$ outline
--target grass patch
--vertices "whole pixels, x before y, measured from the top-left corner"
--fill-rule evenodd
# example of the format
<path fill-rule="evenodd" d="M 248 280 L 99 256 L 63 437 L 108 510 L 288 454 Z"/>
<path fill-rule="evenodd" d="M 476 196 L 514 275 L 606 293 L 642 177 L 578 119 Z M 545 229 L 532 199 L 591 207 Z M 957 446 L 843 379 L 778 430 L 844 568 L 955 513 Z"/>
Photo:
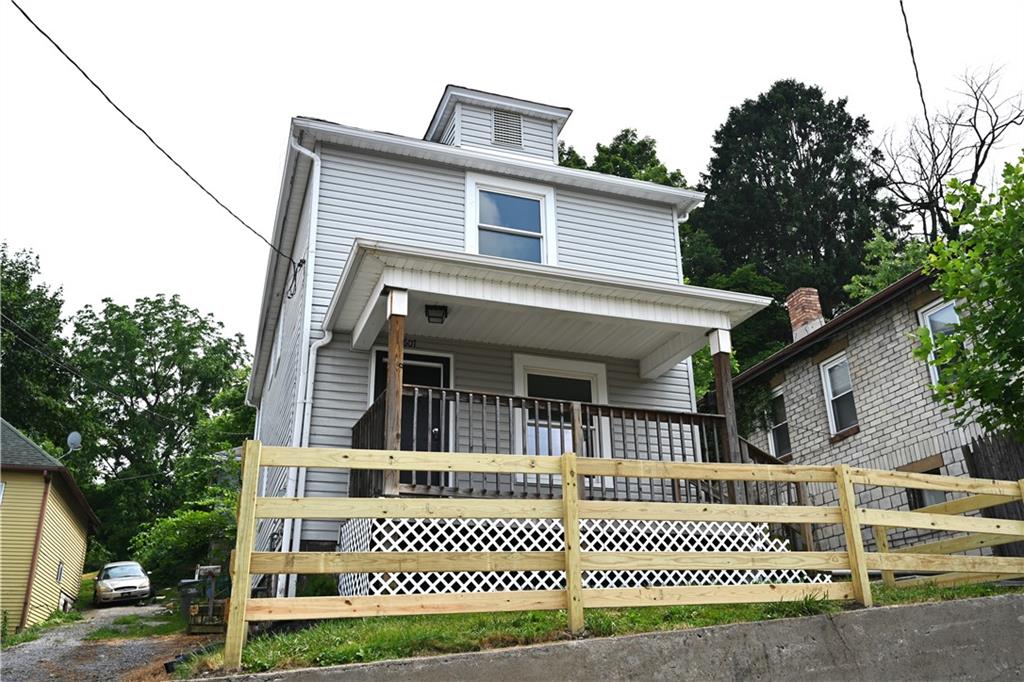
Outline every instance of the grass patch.
<path fill-rule="evenodd" d="M 321 622 L 299 631 L 252 637 L 243 653 L 242 663 L 245 670 L 255 672 L 300 667 L 313 667 L 420 656 L 476 651 L 568 639 L 565 611 L 534 611 L 515 613 L 494 613 L 345 619 Z M 845 603 L 814 599 L 800 601 L 750 604 L 602 609 L 587 609 L 587 637 L 597 637 L 704 627 L 717 625 L 836 613 L 849 607 Z M 984 584 L 951 587 L 923 586 L 904 588 L 873 584 L 873 593 L 877 605 L 903 604 L 987 596 L 1009 593 L 1024 593 L 1024 588 Z M 184 678 L 219 669 L 224 665 L 222 651 L 215 651 L 190 660 L 178 668 L 177 675 Z"/>
<path fill-rule="evenodd" d="M 876 605 L 880 606 L 913 603 L 919 603 L 991 596 L 1010 593 L 1024 594 L 1024 586 L 1009 586 L 992 583 L 983 583 L 950 587 L 931 584 L 924 584 L 916 586 L 904 587 L 899 586 L 889 587 L 879 583 L 872 583 L 872 593 Z"/>
<path fill-rule="evenodd" d="M 243 667 L 251 672 L 294 667 L 321 666 L 419 656 L 474 651 L 532 644 L 568 639 L 565 611 L 532 611 L 516 613 L 492 613 L 348 619 L 322 622 L 301 631 L 253 637 L 243 653 Z M 838 612 L 842 607 L 838 603 L 815 599 L 794 602 L 714 606 L 593 609 L 587 611 L 588 636 L 596 637 L 690 628 L 729 623 L 784 618 Z M 183 678 L 222 666 L 222 652 L 215 652 L 194 660 L 179 668 Z"/>
<path fill-rule="evenodd" d="M 9 624 L 5 623 L 5 627 L 0 628 L 0 648 L 7 648 L 38 639 L 44 630 L 81 620 L 84 616 L 78 611 L 63 612 L 55 610 L 46 620 L 26 628 L 18 633 L 8 632 Z"/>
<path fill-rule="evenodd" d="M 179 613 L 165 613 L 147 617 L 135 614 L 122 616 L 113 620 L 110 625 L 101 627 L 88 634 L 84 639 L 88 640 L 123 639 L 141 638 L 173 634 L 184 631 L 186 624 L 184 619 Z"/>
<path fill-rule="evenodd" d="M 78 611 L 82 611 L 86 609 L 91 608 L 95 590 L 95 578 L 98 572 L 94 571 L 82 575 L 79 591 L 75 606 Z"/>

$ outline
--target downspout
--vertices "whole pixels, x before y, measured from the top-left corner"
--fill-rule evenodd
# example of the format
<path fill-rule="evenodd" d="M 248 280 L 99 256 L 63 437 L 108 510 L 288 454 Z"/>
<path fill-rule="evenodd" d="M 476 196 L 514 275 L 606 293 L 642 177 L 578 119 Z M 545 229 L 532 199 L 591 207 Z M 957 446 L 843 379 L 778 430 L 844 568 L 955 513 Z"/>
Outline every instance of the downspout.
<path fill-rule="evenodd" d="M 20 631 L 25 628 L 37 569 L 38 557 L 49 494 L 52 483 L 51 471 L 43 470 L 44 487 L 41 499 L 36 531 L 33 546 L 26 587 L 18 630 Z"/>
<path fill-rule="evenodd" d="M 292 443 L 295 447 L 305 447 L 308 443 L 308 427 L 312 398 L 311 388 L 312 384 L 311 355 L 315 353 L 311 347 L 311 320 L 317 238 L 318 210 L 321 168 L 321 159 L 318 147 L 312 152 L 299 144 L 294 135 L 290 140 L 290 146 L 298 153 L 310 159 L 312 164 L 310 175 L 310 203 L 305 276 L 301 347 L 305 352 L 301 354 L 296 387 L 296 399 Z M 302 532 L 302 519 L 292 519 L 288 544 L 283 543 L 282 548 L 296 553 L 300 548 Z M 289 473 L 289 486 L 294 476 L 294 497 L 303 497 L 305 493 L 306 467 L 292 469 Z M 289 575 L 287 591 L 288 596 L 295 596 L 297 584 L 297 575 Z"/>

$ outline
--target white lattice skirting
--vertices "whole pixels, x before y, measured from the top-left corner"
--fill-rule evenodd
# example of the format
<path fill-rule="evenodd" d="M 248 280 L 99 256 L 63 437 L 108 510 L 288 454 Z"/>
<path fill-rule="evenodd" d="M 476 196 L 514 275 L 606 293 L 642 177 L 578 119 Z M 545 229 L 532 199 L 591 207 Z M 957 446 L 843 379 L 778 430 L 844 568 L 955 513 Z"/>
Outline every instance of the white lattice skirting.
<path fill-rule="evenodd" d="M 364 552 L 496 552 L 564 551 L 562 521 L 556 520 L 379 519 L 351 519 L 342 529 L 340 550 Z M 662 521 L 582 520 L 581 525 L 581 550 L 597 552 L 726 552 L 731 551 L 788 552 L 788 541 L 771 537 L 766 524 Z M 564 589 L 563 571 L 502 571 L 496 572 L 349 573 L 339 575 L 339 593 L 345 595 L 375 595 Z M 757 583 L 784 583 L 831 582 L 826 574 L 811 576 L 802 570 L 701 570 L 583 571 L 584 588 L 646 587 L 696 585 L 733 585 Z"/>

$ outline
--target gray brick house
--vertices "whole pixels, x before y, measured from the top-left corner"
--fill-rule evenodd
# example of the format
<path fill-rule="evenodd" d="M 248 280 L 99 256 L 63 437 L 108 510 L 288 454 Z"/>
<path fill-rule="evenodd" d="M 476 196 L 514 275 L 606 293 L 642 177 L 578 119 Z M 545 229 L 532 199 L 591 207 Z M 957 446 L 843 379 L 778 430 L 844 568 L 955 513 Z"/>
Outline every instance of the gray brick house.
<path fill-rule="evenodd" d="M 735 384 L 739 397 L 765 392 L 752 390 L 759 385 L 772 391 L 766 428 L 745 434 L 750 445 L 797 464 L 826 465 L 845 463 L 854 466 L 959 476 L 968 475 L 963 448 L 982 432 L 974 423 L 958 429 L 949 410 L 934 399 L 931 387 L 938 368 L 913 356 L 919 342 L 914 333 L 923 326 L 935 333 L 957 322 L 955 304 L 944 300 L 930 288 L 932 279 L 916 271 L 826 323 L 823 318 L 816 289 L 799 288 L 786 299 L 793 331 L 793 343 L 736 377 Z M 909 491 L 891 488 L 871 488 L 861 492 L 863 503 L 900 509 L 914 509 L 945 501 L 945 494 L 937 491 Z M 822 549 L 836 548 L 840 528 L 824 526 L 817 539 Z M 816 504 L 835 505 L 834 490 L 824 488 L 810 491 Z M 890 543 L 899 546 L 910 537 L 921 538 L 915 530 L 890 535 Z"/>

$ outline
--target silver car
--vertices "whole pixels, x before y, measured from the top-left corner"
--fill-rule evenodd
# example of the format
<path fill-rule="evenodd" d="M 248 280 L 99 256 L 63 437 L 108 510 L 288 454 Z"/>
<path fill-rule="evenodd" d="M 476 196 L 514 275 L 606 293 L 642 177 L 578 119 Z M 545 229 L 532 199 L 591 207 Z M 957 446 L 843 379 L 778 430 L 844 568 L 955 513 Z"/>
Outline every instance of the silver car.
<path fill-rule="evenodd" d="M 138 562 L 124 561 L 109 563 L 103 566 L 97 574 L 95 581 L 95 589 L 93 601 L 94 605 L 106 604 L 118 602 L 135 601 L 141 602 L 151 596 L 151 588 L 149 575 Z"/>

